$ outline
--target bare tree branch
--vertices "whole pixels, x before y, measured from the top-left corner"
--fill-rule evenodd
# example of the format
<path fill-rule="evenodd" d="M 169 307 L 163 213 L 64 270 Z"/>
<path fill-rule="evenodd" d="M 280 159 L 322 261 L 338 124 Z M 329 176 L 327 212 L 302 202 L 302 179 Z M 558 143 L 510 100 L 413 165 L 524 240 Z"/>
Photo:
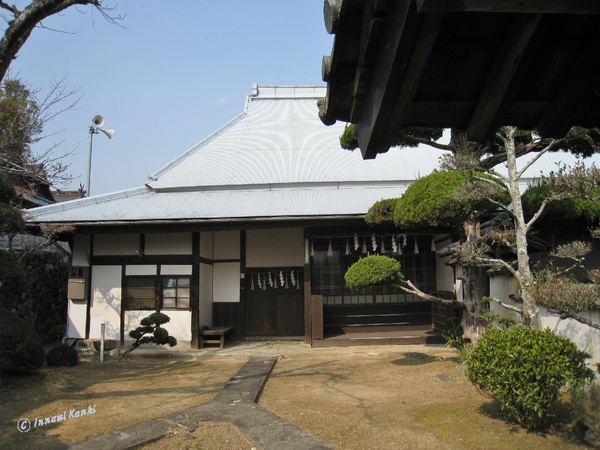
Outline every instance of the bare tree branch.
<path fill-rule="evenodd" d="M 14 5 L 9 5 L 3 1 L 0 1 L 0 8 L 10 12 L 13 16 L 13 20 L 8 20 L 8 27 L 5 31 L 3 36 L 0 40 L 0 80 L 4 79 L 12 62 L 21 48 L 29 37 L 34 28 L 40 25 L 41 21 L 53 15 L 63 11 L 72 6 L 79 5 L 91 5 L 101 13 L 105 20 L 113 24 L 119 25 L 118 21 L 124 17 L 112 16 L 107 12 L 114 9 L 103 6 L 101 0 L 34 0 L 20 12 Z"/>
<path fill-rule="evenodd" d="M 402 280 L 397 284 L 392 284 L 407 293 L 415 295 L 425 300 L 429 301 L 436 302 L 458 306 L 464 307 L 464 304 L 452 299 L 444 299 L 440 297 L 433 296 L 424 292 L 419 289 L 409 280 Z"/>
<path fill-rule="evenodd" d="M 493 301 L 497 304 L 508 310 L 515 312 L 521 315 L 523 314 L 523 313 L 522 309 L 518 307 L 504 302 L 494 297 L 486 297 Z"/>

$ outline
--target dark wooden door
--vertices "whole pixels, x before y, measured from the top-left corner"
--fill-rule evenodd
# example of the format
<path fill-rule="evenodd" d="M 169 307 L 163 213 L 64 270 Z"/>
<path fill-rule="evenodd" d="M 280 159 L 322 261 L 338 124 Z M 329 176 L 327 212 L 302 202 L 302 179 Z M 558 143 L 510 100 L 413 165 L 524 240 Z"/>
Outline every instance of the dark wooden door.
<path fill-rule="evenodd" d="M 304 336 L 304 299 L 303 290 L 293 288 L 273 288 L 269 287 L 265 290 L 259 289 L 252 290 L 247 285 L 246 292 L 246 337 Z"/>

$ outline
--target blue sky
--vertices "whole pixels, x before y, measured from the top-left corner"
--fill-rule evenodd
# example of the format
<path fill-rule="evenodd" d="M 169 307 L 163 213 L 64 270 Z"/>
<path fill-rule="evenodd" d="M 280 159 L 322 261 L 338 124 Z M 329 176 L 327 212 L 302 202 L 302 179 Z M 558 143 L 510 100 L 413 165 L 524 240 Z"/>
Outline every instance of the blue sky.
<path fill-rule="evenodd" d="M 94 136 L 91 187 L 92 196 L 142 186 L 150 175 L 241 113 L 253 83 L 287 85 L 326 85 L 321 79 L 321 56 L 331 54 L 333 37 L 327 34 L 323 21 L 323 0 L 131 0 L 118 4 L 113 14 L 124 16 L 120 27 L 109 23 L 91 6 L 72 8 L 43 22 L 44 27 L 34 31 L 11 66 L 11 72 L 41 91 L 40 96 L 57 80 L 65 78 L 71 88 L 80 88 L 81 99 L 76 110 L 64 113 L 46 126 L 45 134 L 59 133 L 36 145 L 33 150 L 41 154 L 56 142 L 65 140 L 56 154 L 75 149 L 75 153 L 67 159 L 75 181 L 59 188 L 75 189 L 86 182 L 89 138 L 88 127 L 96 113 L 105 116 L 105 129 L 116 129 L 116 135 L 111 141 L 101 134 Z M 552 159 L 572 163 L 574 158 L 562 153 L 545 159 L 544 170 L 555 169 Z M 539 163 L 527 173 L 537 176 L 541 168 Z M 17 1 L 17 6 L 22 7 L 29 2 Z"/>
<path fill-rule="evenodd" d="M 94 136 L 91 188 L 92 196 L 143 185 L 149 175 L 216 130 L 243 111 L 245 97 L 251 90 L 252 84 L 307 85 L 325 85 L 321 78 L 321 57 L 331 52 L 333 39 L 324 29 L 322 0 L 147 0 L 120 2 L 113 13 L 127 17 L 120 22 L 123 28 L 107 23 L 101 15 L 90 7 L 72 8 L 43 22 L 46 29 L 35 29 L 11 66 L 11 73 L 45 92 L 55 79 L 67 78 L 69 87 L 79 88 L 82 96 L 75 111 L 66 112 L 47 125 L 45 133 L 65 130 L 33 148 L 38 152 L 44 151 L 56 141 L 66 139 L 61 149 L 77 151 L 67 161 L 76 180 L 61 189 L 73 189 L 86 182 L 88 151 L 88 128 L 94 115 L 101 114 L 105 119 L 104 128 L 117 130 L 112 141 L 101 134 Z"/>

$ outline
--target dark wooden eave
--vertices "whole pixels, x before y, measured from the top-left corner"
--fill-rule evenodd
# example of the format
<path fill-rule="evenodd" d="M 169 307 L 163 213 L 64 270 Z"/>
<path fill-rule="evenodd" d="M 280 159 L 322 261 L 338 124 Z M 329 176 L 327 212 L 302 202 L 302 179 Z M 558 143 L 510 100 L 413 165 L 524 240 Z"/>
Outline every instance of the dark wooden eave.
<path fill-rule="evenodd" d="M 536 128 L 543 137 L 561 137 L 574 125 L 586 127 L 600 126 L 600 6 L 600 0 L 325 0 L 324 14 L 327 31 L 335 35 L 332 54 L 323 58 L 322 76 L 327 83 L 327 98 L 319 102 L 321 120 L 328 125 L 339 120 L 356 124 L 359 143 L 364 158 L 372 158 L 390 148 L 400 127 L 411 126 L 455 128 L 466 130 L 471 140 L 489 139 L 501 125 L 514 125 L 526 129 Z"/>

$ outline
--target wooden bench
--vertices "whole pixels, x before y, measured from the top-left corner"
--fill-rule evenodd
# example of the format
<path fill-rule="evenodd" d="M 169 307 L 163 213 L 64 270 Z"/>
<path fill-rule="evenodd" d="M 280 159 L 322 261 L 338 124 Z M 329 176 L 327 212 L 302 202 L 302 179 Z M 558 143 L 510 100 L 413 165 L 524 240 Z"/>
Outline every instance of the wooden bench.
<path fill-rule="evenodd" d="M 225 337 L 229 335 L 231 340 L 232 337 L 231 334 L 235 327 L 231 326 L 226 327 L 215 327 L 208 329 L 200 330 L 199 335 L 199 348 L 204 348 L 204 344 L 219 344 L 219 348 L 224 348 L 225 341 Z"/>

